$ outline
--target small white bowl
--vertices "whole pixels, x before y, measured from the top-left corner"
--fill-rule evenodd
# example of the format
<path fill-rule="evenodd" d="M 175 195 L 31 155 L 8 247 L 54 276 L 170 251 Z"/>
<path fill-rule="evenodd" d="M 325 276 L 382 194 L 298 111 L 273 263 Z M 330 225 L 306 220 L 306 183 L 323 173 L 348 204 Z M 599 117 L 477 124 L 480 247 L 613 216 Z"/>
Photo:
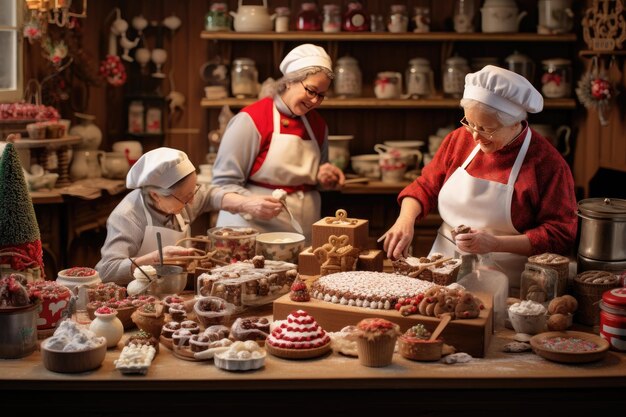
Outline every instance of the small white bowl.
<path fill-rule="evenodd" d="M 55 350 L 46 348 L 48 338 L 41 343 L 41 354 L 44 366 L 50 371 L 62 373 L 77 373 L 89 371 L 100 367 L 106 356 L 107 348 L 106 339 L 102 338 L 102 342 L 97 346 L 91 349 L 82 351 L 70 351 L 70 352 Z"/>
<path fill-rule="evenodd" d="M 287 232 L 271 232 L 259 234 L 256 238 L 256 254 L 264 256 L 266 260 L 282 261 L 297 264 L 299 254 L 304 250 L 305 236 L 299 233 Z"/>
<path fill-rule="evenodd" d="M 373 179 L 380 179 L 381 173 L 379 162 L 380 156 L 377 154 L 366 154 L 362 155 L 351 156 L 351 166 L 355 173 L 362 176 Z"/>
<path fill-rule="evenodd" d="M 242 371 L 253 370 L 258 369 L 264 366 L 265 360 L 267 355 L 264 350 L 262 356 L 258 358 L 243 359 L 229 358 L 227 352 L 220 353 L 214 354 L 214 363 L 216 367 L 230 371 Z"/>
<path fill-rule="evenodd" d="M 522 333 L 532 335 L 538 334 L 546 330 L 547 315 L 545 313 L 532 315 L 516 313 L 509 308 L 508 313 L 512 326 L 516 333 Z"/>

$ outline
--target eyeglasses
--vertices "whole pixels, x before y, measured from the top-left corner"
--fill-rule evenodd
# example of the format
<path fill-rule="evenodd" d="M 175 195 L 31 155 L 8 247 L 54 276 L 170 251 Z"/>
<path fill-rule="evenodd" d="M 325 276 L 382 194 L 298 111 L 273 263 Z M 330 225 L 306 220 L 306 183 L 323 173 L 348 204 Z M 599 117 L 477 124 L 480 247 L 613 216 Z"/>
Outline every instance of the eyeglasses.
<path fill-rule="evenodd" d="M 487 138 L 485 139 L 492 140 L 494 135 L 499 129 L 500 131 L 501 127 L 495 129 L 489 130 L 477 129 L 470 125 L 465 116 L 460 120 L 460 124 L 464 126 L 469 133 L 475 133 L 482 137 Z"/>
<path fill-rule="evenodd" d="M 317 97 L 318 100 L 321 101 L 325 99 L 325 94 L 322 94 L 315 91 L 311 89 L 304 85 L 303 81 L 300 82 L 304 89 L 306 93 L 308 98 L 313 99 Z"/>
<path fill-rule="evenodd" d="M 200 184 L 196 184 L 195 187 L 193 194 L 185 201 L 182 200 L 174 194 L 169 194 L 173 197 L 178 201 L 184 205 L 186 205 L 190 203 L 193 199 L 199 190 L 200 188 Z"/>

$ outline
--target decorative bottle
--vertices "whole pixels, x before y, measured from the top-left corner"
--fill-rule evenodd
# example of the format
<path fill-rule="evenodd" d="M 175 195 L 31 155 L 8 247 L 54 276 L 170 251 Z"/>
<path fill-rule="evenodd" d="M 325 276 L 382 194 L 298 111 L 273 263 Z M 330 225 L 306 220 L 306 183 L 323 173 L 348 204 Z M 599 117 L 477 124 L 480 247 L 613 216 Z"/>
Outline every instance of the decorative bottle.
<path fill-rule="evenodd" d="M 81 122 L 77 125 L 73 126 L 70 130 L 70 135 L 76 135 L 82 137 L 82 143 L 77 146 L 78 149 L 87 150 L 97 150 L 102 140 L 102 131 L 94 122 L 96 116 L 80 113 L 75 113 L 75 115 Z"/>
<path fill-rule="evenodd" d="M 107 307 L 100 307 L 94 312 L 95 317 L 88 329 L 93 332 L 96 336 L 100 336 L 105 338 L 107 342 L 107 348 L 115 347 L 118 343 L 123 335 L 124 331 L 123 325 L 119 318 L 117 318 L 117 310 Z"/>
<path fill-rule="evenodd" d="M 347 11 L 344 15 L 342 29 L 349 32 L 358 32 L 369 31 L 369 16 L 365 12 L 362 5 L 357 2 L 350 2 L 347 7 Z"/>
<path fill-rule="evenodd" d="M 317 4 L 310 2 L 306 2 L 301 4 L 301 9 L 297 16 L 296 25 L 296 29 L 300 31 L 322 31 L 322 24 L 321 17 L 317 9 Z"/>
<path fill-rule="evenodd" d="M 323 32 L 332 33 L 341 32 L 341 16 L 339 6 L 335 4 L 325 4 L 324 7 Z"/>

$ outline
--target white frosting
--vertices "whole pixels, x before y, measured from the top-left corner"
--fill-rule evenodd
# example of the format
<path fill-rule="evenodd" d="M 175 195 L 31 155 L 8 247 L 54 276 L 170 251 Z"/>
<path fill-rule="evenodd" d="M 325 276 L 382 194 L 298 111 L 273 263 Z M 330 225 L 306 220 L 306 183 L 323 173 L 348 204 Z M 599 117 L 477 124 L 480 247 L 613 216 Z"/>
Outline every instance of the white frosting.
<path fill-rule="evenodd" d="M 138 280 L 147 280 L 146 276 L 140 271 L 144 271 L 148 276 L 154 276 L 158 275 L 156 270 L 153 266 L 149 265 L 143 265 L 139 267 L 142 269 L 136 268 L 135 269 L 133 273 L 133 277 Z"/>
<path fill-rule="evenodd" d="M 103 337 L 97 337 L 94 333 L 87 329 L 80 326 L 69 318 L 61 322 L 50 339 L 47 340 L 45 347 L 52 350 L 59 350 L 67 352 L 76 351 L 85 351 L 97 347 L 106 341 Z"/>
<path fill-rule="evenodd" d="M 118 359 L 114 361 L 116 368 L 117 369 L 125 373 L 130 373 L 132 370 L 136 373 L 145 373 L 150 365 L 156 353 L 155 347 L 148 345 L 139 345 L 132 343 L 129 345 L 124 347 Z"/>
<path fill-rule="evenodd" d="M 328 302 L 339 303 L 342 299 L 347 299 L 349 292 L 351 295 L 350 300 L 354 300 L 351 305 L 375 309 L 393 309 L 390 299 L 396 299 L 402 297 L 410 297 L 425 292 L 434 285 L 433 283 L 397 274 L 363 271 L 350 271 L 332 274 L 320 277 L 314 285 L 314 297 Z M 370 300 L 374 297 L 380 297 L 379 301 Z"/>
<path fill-rule="evenodd" d="M 522 315 L 539 315 L 546 314 L 547 312 L 546 308 L 541 304 L 537 302 L 530 300 L 525 300 L 518 303 L 515 303 L 508 308 L 514 313 Z"/>
<path fill-rule="evenodd" d="M 286 348 L 293 349 L 298 349 L 316 347 L 324 344 L 324 340 L 330 341 L 326 333 L 311 316 L 302 310 L 298 310 L 296 315 L 290 314 L 287 319 L 274 329 L 267 339 L 267 343 L 273 346 L 282 347 L 286 344 Z"/>

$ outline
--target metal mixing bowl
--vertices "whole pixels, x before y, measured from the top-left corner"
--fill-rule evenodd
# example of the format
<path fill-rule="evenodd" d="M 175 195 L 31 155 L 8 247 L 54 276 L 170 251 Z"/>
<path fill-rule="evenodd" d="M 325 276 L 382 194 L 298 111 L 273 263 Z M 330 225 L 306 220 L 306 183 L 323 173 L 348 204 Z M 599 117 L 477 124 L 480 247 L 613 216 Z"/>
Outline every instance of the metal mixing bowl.
<path fill-rule="evenodd" d="M 162 265 L 157 264 L 153 266 L 157 272 L 157 282 L 152 286 L 154 295 L 161 298 L 169 295 L 178 294 L 183 291 L 187 283 L 187 271 L 180 266 L 172 265 Z"/>

